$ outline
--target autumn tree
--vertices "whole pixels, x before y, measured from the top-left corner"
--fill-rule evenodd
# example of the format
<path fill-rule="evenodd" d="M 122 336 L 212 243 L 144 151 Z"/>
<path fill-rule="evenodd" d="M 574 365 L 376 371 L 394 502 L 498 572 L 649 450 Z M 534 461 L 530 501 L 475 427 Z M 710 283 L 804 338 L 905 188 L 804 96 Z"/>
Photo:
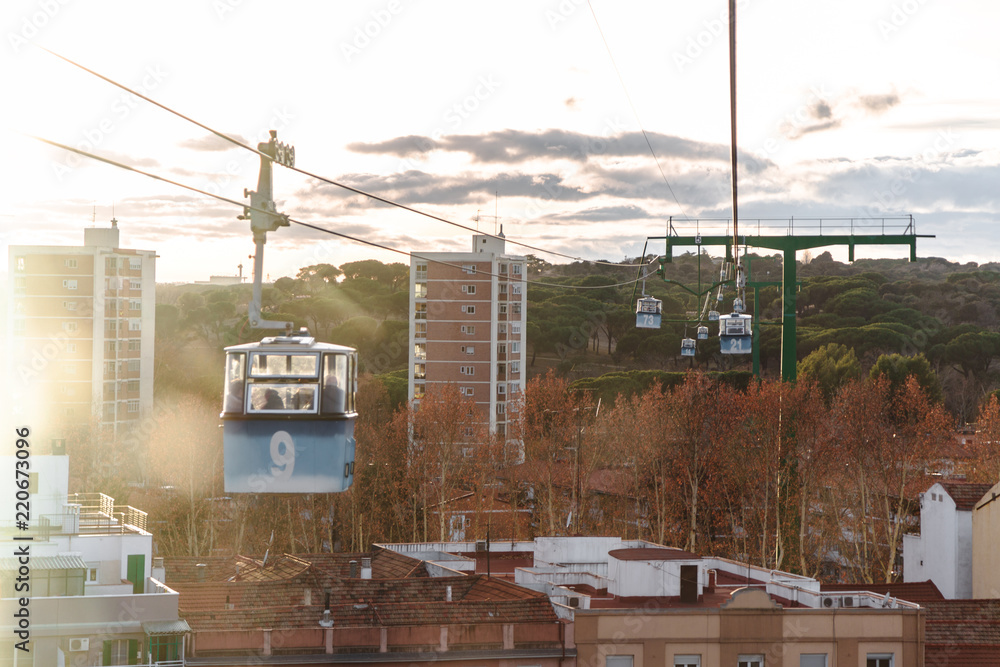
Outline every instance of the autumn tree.
<path fill-rule="evenodd" d="M 829 489 L 830 509 L 838 517 L 838 536 L 841 542 L 840 554 L 863 581 L 870 583 L 877 581 L 892 582 L 897 578 L 896 561 L 904 532 L 910 527 L 914 499 L 924 483 L 922 478 L 925 462 L 935 456 L 940 446 L 950 435 L 950 421 L 940 405 L 932 403 L 915 377 L 910 376 L 901 390 L 894 393 L 888 380 L 880 377 L 866 382 L 856 381 L 845 386 L 835 400 L 831 413 L 834 434 L 843 450 L 842 472 L 831 481 Z"/>

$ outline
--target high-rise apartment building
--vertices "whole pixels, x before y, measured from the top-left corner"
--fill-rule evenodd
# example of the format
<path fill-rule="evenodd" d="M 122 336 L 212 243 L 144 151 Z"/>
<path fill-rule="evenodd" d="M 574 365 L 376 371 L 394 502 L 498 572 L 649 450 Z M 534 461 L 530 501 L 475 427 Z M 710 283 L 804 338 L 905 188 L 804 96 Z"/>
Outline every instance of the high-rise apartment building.
<path fill-rule="evenodd" d="M 60 427 L 97 421 L 106 436 L 114 437 L 129 432 L 142 416 L 151 412 L 153 401 L 153 357 L 155 314 L 155 251 L 120 249 L 117 221 L 112 219 L 110 228 L 85 228 L 83 246 L 11 246 L 8 251 L 12 294 L 8 302 L 8 376 L 11 380 L 14 419 L 55 433 Z"/>
<path fill-rule="evenodd" d="M 508 439 L 508 423 L 525 384 L 527 290 L 525 257 L 505 254 L 505 240 L 501 236 L 474 235 L 471 253 L 419 253 L 410 259 L 409 399 L 419 401 L 434 384 L 455 383 L 461 394 L 471 398 L 481 410 L 483 420 L 501 439 Z"/>

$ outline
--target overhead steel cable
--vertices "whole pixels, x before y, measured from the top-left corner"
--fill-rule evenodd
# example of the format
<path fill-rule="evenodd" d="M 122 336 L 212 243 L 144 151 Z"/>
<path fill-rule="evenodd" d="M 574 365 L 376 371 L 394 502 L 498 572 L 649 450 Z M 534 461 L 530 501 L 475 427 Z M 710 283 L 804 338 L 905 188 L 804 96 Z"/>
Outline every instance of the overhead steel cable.
<path fill-rule="evenodd" d="M 274 159 L 261 151 L 182 113 L 100 73 L 40 45 L 35 46 L 60 59 L 176 116 L 236 146 L 252 152 L 264 158 Z M 420 215 L 436 221 L 478 234 L 482 234 L 479 230 L 380 196 L 295 166 L 281 165 L 303 175 L 388 205 Z M 508 239 L 504 237 L 504 241 L 521 247 L 571 260 L 606 266 L 622 268 L 633 268 L 642 264 L 625 265 L 599 260 L 590 260 Z M 502 238 L 491 234 L 483 234 L 493 238 Z"/>
<path fill-rule="evenodd" d="M 245 211 L 255 211 L 269 215 L 281 217 L 294 224 L 333 235 L 361 244 L 453 268 L 464 269 L 461 265 L 394 248 L 383 244 L 339 232 L 311 223 L 295 219 L 289 216 L 251 206 L 241 201 L 233 199 L 158 175 L 129 165 L 51 140 L 33 135 L 25 135 L 40 142 L 119 168 L 239 207 Z M 580 285 L 570 285 L 523 279 L 524 284 L 579 290 L 591 290 L 625 286 L 633 284 L 633 280 L 614 284 L 586 286 Z M 482 273 L 491 277 L 508 277 L 502 274 Z M 637 266 L 650 266 L 651 262 Z M 637 265 L 619 265 L 623 266 L 635 266 Z"/>

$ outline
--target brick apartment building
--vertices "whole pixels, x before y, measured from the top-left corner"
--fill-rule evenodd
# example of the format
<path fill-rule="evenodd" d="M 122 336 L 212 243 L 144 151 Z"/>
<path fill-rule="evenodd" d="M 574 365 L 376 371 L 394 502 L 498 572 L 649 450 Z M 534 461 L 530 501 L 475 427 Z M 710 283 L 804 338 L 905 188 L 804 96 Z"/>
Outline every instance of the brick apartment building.
<path fill-rule="evenodd" d="M 505 240 L 500 236 L 474 235 L 471 253 L 418 253 L 411 256 L 410 273 L 410 341 L 408 399 L 419 401 L 434 384 L 455 383 L 463 396 L 470 397 L 481 411 L 483 422 L 502 439 L 508 438 L 508 421 L 524 388 L 527 298 L 525 257 L 505 254 Z"/>
<path fill-rule="evenodd" d="M 153 406 L 153 356 L 155 316 L 155 251 L 120 249 L 117 221 L 112 219 L 110 228 L 85 228 L 83 246 L 10 246 L 9 253 L 12 295 L 8 303 L 8 374 L 15 421 L 50 425 L 46 440 L 61 441 L 60 426 L 86 423 L 95 417 L 108 436 L 127 434 Z M 31 409 L 45 409 L 45 414 L 33 414 Z"/>

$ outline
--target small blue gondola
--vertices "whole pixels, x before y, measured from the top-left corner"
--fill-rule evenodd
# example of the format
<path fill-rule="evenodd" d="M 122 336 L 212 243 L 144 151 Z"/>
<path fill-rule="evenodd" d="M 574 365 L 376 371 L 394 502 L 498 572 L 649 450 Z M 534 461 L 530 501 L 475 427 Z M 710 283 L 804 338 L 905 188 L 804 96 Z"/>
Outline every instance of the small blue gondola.
<path fill-rule="evenodd" d="M 226 347 L 226 389 L 223 409 L 224 479 L 226 493 L 326 493 L 346 491 L 353 482 L 355 447 L 353 434 L 356 417 L 357 353 L 353 348 L 318 342 L 304 330 L 298 333 L 264 338 L 260 342 Z"/>

